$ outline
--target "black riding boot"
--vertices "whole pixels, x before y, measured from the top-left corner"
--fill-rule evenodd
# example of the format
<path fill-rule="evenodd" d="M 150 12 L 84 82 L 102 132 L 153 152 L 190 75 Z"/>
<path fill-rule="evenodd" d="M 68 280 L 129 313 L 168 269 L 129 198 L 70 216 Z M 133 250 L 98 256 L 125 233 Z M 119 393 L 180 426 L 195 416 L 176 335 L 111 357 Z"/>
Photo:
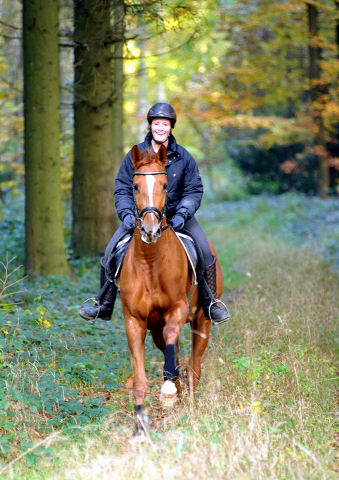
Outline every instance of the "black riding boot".
<path fill-rule="evenodd" d="M 103 296 L 99 301 L 99 305 L 85 306 L 81 308 L 78 312 L 81 317 L 93 323 L 97 318 L 108 321 L 110 320 L 112 315 L 117 292 L 117 288 L 114 282 L 111 282 Z M 106 277 L 105 269 L 101 264 L 100 277 L 100 290 L 106 282 L 107 278 Z"/>
<path fill-rule="evenodd" d="M 220 308 L 221 302 L 216 301 L 215 297 L 217 293 L 216 282 L 216 258 L 214 257 L 213 263 L 205 267 L 204 275 L 203 275 L 204 279 L 202 279 L 199 283 L 199 297 L 202 308 L 206 319 L 211 320 L 213 324 L 218 324 L 222 323 L 226 321 L 230 318 L 228 311 Z M 210 291 L 209 292 L 204 280 L 205 279 Z"/>

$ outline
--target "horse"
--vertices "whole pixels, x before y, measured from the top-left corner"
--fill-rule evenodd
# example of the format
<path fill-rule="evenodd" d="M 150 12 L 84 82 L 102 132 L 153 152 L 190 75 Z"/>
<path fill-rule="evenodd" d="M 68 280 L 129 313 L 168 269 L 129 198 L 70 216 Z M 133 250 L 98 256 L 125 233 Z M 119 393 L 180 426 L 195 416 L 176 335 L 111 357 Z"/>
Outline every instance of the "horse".
<path fill-rule="evenodd" d="M 134 234 L 126 254 L 120 276 L 120 295 L 130 356 L 134 373 L 133 392 L 135 402 L 134 415 L 134 436 L 142 434 L 147 424 L 148 419 L 143 406 L 144 399 L 147 392 L 147 381 L 145 371 L 145 335 L 150 330 L 154 343 L 164 354 L 164 382 L 160 394 L 174 398 L 181 393 L 178 348 L 179 333 L 186 323 L 190 322 L 192 333 L 192 348 L 187 373 L 190 394 L 190 398 L 194 398 L 194 393 L 198 385 L 201 374 L 201 359 L 209 340 L 211 321 L 206 320 L 199 302 L 197 285 L 191 285 L 191 273 L 186 253 L 175 233 L 167 223 L 165 211 L 167 183 L 167 175 L 165 169 L 167 158 L 167 149 L 162 144 L 156 155 L 153 151 L 143 152 L 135 145 L 130 153 L 134 169 L 133 184 L 136 214 Z M 223 282 L 221 266 L 214 246 L 210 244 L 212 253 L 217 259 L 217 299 L 221 296 L 223 289 Z"/>

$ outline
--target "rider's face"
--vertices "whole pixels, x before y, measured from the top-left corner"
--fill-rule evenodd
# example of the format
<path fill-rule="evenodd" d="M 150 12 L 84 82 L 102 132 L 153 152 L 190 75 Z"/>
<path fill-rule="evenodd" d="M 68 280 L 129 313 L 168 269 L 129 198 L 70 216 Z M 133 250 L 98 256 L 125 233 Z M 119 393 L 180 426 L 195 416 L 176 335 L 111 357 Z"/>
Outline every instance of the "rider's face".
<path fill-rule="evenodd" d="M 151 129 L 153 137 L 156 142 L 162 143 L 166 141 L 171 131 L 171 122 L 167 119 L 159 118 L 155 118 L 154 120 L 153 118 L 151 125 Z"/>

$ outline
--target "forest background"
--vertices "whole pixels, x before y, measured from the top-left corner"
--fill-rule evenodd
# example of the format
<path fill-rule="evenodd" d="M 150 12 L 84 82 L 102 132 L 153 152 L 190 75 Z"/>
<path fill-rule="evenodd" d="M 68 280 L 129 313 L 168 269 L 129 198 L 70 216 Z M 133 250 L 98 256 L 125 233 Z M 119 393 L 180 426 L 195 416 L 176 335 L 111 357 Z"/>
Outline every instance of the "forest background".
<path fill-rule="evenodd" d="M 106 475 L 96 462 L 108 444 L 122 461 L 134 465 L 136 478 L 143 478 L 143 468 L 161 468 L 152 442 L 164 443 L 163 465 L 170 465 L 187 453 L 189 470 L 196 466 L 195 478 L 217 478 L 232 463 L 228 478 L 247 478 L 249 464 L 256 477 L 330 478 L 335 471 L 336 425 L 333 418 L 335 367 L 338 354 L 338 256 L 339 117 L 338 90 L 339 66 L 339 1 L 209 0 L 205 1 L 39 0 L 0 0 L 0 251 L 3 262 L 0 318 L 1 332 L 0 401 L 1 471 L 13 478 L 52 478 L 54 462 L 67 470 L 69 447 L 74 451 L 71 478 Z M 129 422 L 133 402 L 125 387 L 130 373 L 127 346 L 120 333 L 122 317 L 118 306 L 110 326 L 99 324 L 92 328 L 77 318 L 78 305 L 97 290 L 99 257 L 118 224 L 113 202 L 114 176 L 126 152 L 145 137 L 147 109 L 157 101 L 171 102 L 177 112 L 176 140 L 194 155 L 202 173 L 205 192 L 200 220 L 218 249 L 225 278 L 225 290 L 232 307 L 232 326 L 220 330 L 211 344 L 202 388 L 212 396 L 201 396 L 197 406 L 205 413 L 197 422 L 194 410 L 181 410 L 169 420 L 176 433 L 172 437 L 160 415 L 150 434 L 150 450 L 130 458 L 122 447 L 129 434 L 123 425 Z M 147 370 L 153 395 L 149 404 L 155 408 L 160 359 L 147 341 Z M 181 339 L 184 364 L 188 353 L 190 339 L 186 332 Z M 89 456 L 85 473 L 78 469 L 84 450 Z M 29 276 L 20 284 L 22 263 Z M 228 446 L 242 444 L 235 452 Z M 177 464 L 177 478 L 184 474 Z M 290 410 L 297 397 L 298 409 Z M 293 297 L 287 296 L 286 281 Z M 109 471 L 111 460 L 104 461 Z"/>
<path fill-rule="evenodd" d="M 22 183 L 26 164 L 26 270 L 38 273 L 66 273 L 68 269 L 63 246 L 61 199 L 71 200 L 73 217 L 70 247 L 76 255 L 93 254 L 103 249 L 117 225 L 112 199 L 114 175 L 130 146 L 142 140 L 147 128 L 145 117 L 149 106 L 157 101 L 171 101 L 178 113 L 178 141 L 184 143 L 206 172 L 206 187 L 211 179 L 214 186 L 208 191 L 214 200 L 238 198 L 248 193 L 299 191 L 324 197 L 338 192 L 338 101 L 339 51 L 338 2 L 264 2 L 133 2 L 89 1 L 81 2 L 51 2 L 44 13 L 28 2 L 16 2 L 1 2 L 1 128 L 0 138 L 2 195 Z M 26 136 L 24 149 L 24 101 L 25 97 Z M 33 21 L 39 13 L 42 30 Z M 61 188 L 58 180 L 61 161 Z"/>

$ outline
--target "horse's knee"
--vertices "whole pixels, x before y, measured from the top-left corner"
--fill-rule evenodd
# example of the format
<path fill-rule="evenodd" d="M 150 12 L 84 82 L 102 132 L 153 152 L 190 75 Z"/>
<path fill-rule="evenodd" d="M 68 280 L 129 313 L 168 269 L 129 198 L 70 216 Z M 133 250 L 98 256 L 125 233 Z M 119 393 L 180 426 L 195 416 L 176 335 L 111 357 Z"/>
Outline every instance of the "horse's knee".
<path fill-rule="evenodd" d="M 170 323 L 166 324 L 163 330 L 163 337 L 165 341 L 166 344 L 173 343 L 171 344 L 176 344 L 180 331 L 180 327 L 178 323 L 174 322 L 168 322 Z"/>

